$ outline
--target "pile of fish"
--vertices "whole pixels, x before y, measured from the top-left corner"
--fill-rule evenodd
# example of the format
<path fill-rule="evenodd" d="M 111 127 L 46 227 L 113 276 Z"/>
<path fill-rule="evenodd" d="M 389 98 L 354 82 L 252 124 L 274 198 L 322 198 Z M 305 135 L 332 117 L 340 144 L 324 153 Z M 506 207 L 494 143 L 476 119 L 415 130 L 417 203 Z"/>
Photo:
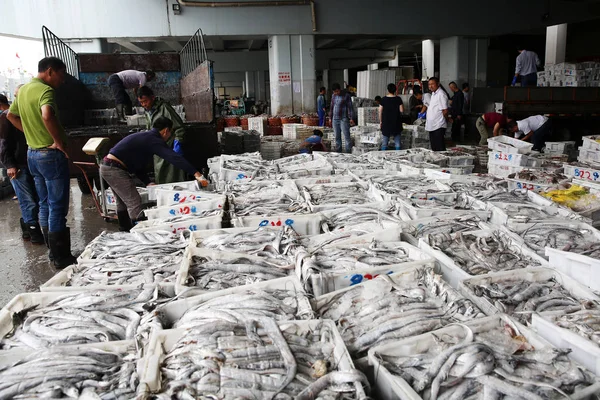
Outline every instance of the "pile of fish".
<path fill-rule="evenodd" d="M 567 356 L 570 349 L 538 348 L 528 342 L 518 328 L 507 321 L 499 318 L 491 329 L 476 329 L 477 322 L 461 325 L 463 333 L 457 334 L 447 328 L 426 336 L 419 344 L 415 343 L 401 345 L 398 351 L 389 351 L 383 346 L 374 350 L 374 355 L 389 372 L 407 382 L 414 391 L 424 399 L 526 399 L 531 400 L 564 399 L 576 393 L 581 394 L 586 391 L 588 396 L 599 390 L 596 378 L 587 371 L 572 363 Z M 589 398 L 579 396 L 575 396 L 571 398 Z"/>
<path fill-rule="evenodd" d="M 289 187 L 282 181 L 252 181 L 246 182 L 232 181 L 230 182 L 226 182 L 223 189 L 224 192 L 235 196 L 251 196 L 266 191 L 271 192 L 279 190 L 279 191 L 283 192 Z"/>
<path fill-rule="evenodd" d="M 138 257 L 125 259 L 107 259 L 91 260 L 73 266 L 73 273 L 67 285 L 72 286 L 111 285 L 127 285 L 156 284 L 166 282 L 174 282 L 175 276 L 181 265 L 182 257 L 178 256 L 146 256 L 142 255 Z"/>
<path fill-rule="evenodd" d="M 509 279 L 505 281 L 475 282 L 468 280 L 464 281 L 464 285 L 471 290 L 475 296 L 484 298 L 495 307 L 498 311 L 512 316 L 520 322 L 530 321 L 532 313 L 554 312 L 569 313 L 590 309 L 598 309 L 599 304 L 594 300 L 581 298 L 567 290 L 554 278 L 534 282 L 517 279 Z"/>
<path fill-rule="evenodd" d="M 130 399 L 135 398 L 139 378 L 136 371 L 137 356 L 135 346 L 131 346 L 123 351 L 108 351 L 90 347 L 76 347 L 47 349 L 31 353 L 13 362 L 6 362 L 0 368 L 0 398 L 5 399 L 75 398 L 82 399 Z"/>
<path fill-rule="evenodd" d="M 380 210 L 373 208 L 362 207 L 358 210 L 353 208 L 343 208 L 343 209 L 325 213 L 326 218 L 322 225 L 323 232 L 345 231 L 350 227 L 365 223 L 374 222 L 378 223 L 383 222 L 387 222 L 399 224 L 401 220 L 393 215 L 396 213 L 392 206 L 387 210 Z"/>
<path fill-rule="evenodd" d="M 467 212 L 464 213 L 452 218 L 432 217 L 428 219 L 420 220 L 418 225 L 414 226 L 408 233 L 417 239 L 426 237 L 428 235 L 435 235 L 440 234 L 451 235 L 460 232 L 467 232 L 479 230 L 481 221 L 479 217 L 471 215 Z"/>
<path fill-rule="evenodd" d="M 336 355 L 335 326 L 325 321 L 287 322 L 277 323 L 273 318 L 259 317 L 232 323 L 220 321 L 190 329 L 166 352 L 160 371 L 162 378 L 162 391 L 156 395 L 156 399 L 179 398 L 219 398 L 228 399 L 245 398 L 252 399 L 293 398 L 298 400 L 319 399 L 362 399 L 369 388 L 369 382 L 362 373 L 351 368 L 348 359 L 344 370 L 339 370 L 340 360 Z"/>
<path fill-rule="evenodd" d="M 66 295 L 60 297 L 44 306 L 32 306 L 12 315 L 13 331 L 0 341 L 1 348 L 5 350 L 15 347 L 27 347 L 42 349 L 61 344 L 78 344 L 115 341 L 134 338 L 140 324 L 140 314 L 144 311 L 143 306 L 155 299 L 155 288 L 141 290 L 119 291 L 97 291 Z"/>
<path fill-rule="evenodd" d="M 430 235 L 425 239 L 431 247 L 442 252 L 451 258 L 456 265 L 471 275 L 479 275 L 494 272 L 518 269 L 539 266 L 539 262 L 519 252 L 517 247 L 513 246 L 510 239 L 504 234 L 498 231 L 481 231 L 468 233 L 461 232 L 450 234 L 443 233 Z"/>
<path fill-rule="evenodd" d="M 557 210 L 549 207 L 544 207 L 529 203 L 530 204 L 506 203 L 492 203 L 493 205 L 501 210 L 507 215 L 508 219 L 514 222 L 524 222 L 545 220 L 555 218 L 557 217 Z M 573 217 L 577 216 L 573 213 Z"/>
<path fill-rule="evenodd" d="M 510 178 L 531 182 L 542 184 L 558 184 L 567 181 L 568 177 L 558 172 L 548 173 L 541 170 L 523 170 L 514 174 L 510 174 L 509 177 Z"/>
<path fill-rule="evenodd" d="M 82 257 L 92 259 L 117 259 L 138 258 L 141 256 L 152 256 L 156 257 L 167 256 L 181 256 L 183 253 L 188 243 L 187 238 L 182 235 L 176 235 L 169 232 L 162 232 L 137 232 L 133 233 L 117 232 L 111 233 L 103 232 L 87 246 L 85 251 Z"/>
<path fill-rule="evenodd" d="M 349 350 L 354 357 L 361 357 L 372 347 L 402 338 L 414 336 L 431 331 L 452 323 L 464 322 L 484 315 L 471 302 L 462 297 L 429 268 L 408 273 L 405 275 L 418 275 L 412 279 L 404 280 L 400 277 L 381 275 L 372 281 L 317 299 L 317 312 L 322 318 L 334 320 Z"/>
<path fill-rule="evenodd" d="M 376 201 L 367 194 L 367 193 L 364 187 L 357 183 L 348 183 L 342 186 L 328 185 L 327 184 L 308 186 L 301 187 L 307 201 L 313 205 L 332 205 L 355 204 L 363 204 Z"/>
<path fill-rule="evenodd" d="M 600 347 L 600 309 L 587 309 L 564 315 L 553 317 L 553 323 L 560 327 L 565 328 L 580 335 L 581 336 L 586 338 Z"/>
<path fill-rule="evenodd" d="M 410 198 L 415 196 L 420 197 L 424 194 L 449 193 L 448 191 L 441 188 L 437 185 L 435 181 L 428 180 L 421 177 L 408 177 L 400 178 L 396 176 L 372 176 L 368 178 L 378 189 L 388 194 Z"/>
<path fill-rule="evenodd" d="M 485 197 L 493 193 L 506 192 L 507 190 L 501 186 L 507 186 L 505 182 L 494 180 L 492 176 L 488 179 L 483 179 L 485 180 L 475 178 L 468 180 L 453 181 L 446 184 L 455 192 L 460 193 L 465 193 L 475 198 L 479 199 Z"/>
<path fill-rule="evenodd" d="M 594 234 L 591 227 L 572 225 L 565 221 L 546 221 L 529 224 L 525 224 L 521 227 L 515 226 L 509 228 L 522 238 L 528 246 L 541 255 L 545 255 L 545 248 L 548 247 L 555 249 L 577 253 L 598 259 L 600 258 L 600 242 Z"/>
<path fill-rule="evenodd" d="M 154 219 L 140 222 L 139 225 L 144 228 L 166 225 L 171 224 L 184 223 L 194 221 L 200 218 L 205 218 L 210 217 L 217 216 L 221 215 L 222 211 L 221 209 L 215 209 L 211 210 L 198 210 L 197 212 L 183 215 L 178 215 L 173 217 L 165 218 Z"/>
<path fill-rule="evenodd" d="M 301 214 L 311 212 L 307 203 L 296 197 L 293 197 L 285 193 L 277 195 L 274 192 L 264 191 L 253 195 L 236 197 L 230 196 L 229 200 L 230 204 L 230 210 L 237 216 L 270 216 L 282 214 Z"/>

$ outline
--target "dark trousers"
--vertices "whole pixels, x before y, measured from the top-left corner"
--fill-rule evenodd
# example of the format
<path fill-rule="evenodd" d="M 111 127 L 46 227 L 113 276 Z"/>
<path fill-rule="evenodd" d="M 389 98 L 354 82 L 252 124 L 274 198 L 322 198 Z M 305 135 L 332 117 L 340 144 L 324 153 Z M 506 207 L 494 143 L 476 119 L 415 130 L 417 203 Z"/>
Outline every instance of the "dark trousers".
<path fill-rule="evenodd" d="M 129 172 L 121 168 L 109 165 L 103 163 L 100 167 L 100 175 L 110 186 L 116 199 L 117 207 L 117 212 L 127 211 L 130 219 L 135 221 L 139 219 L 142 214 L 142 210 L 143 208 L 141 196 L 137 190 L 134 179 L 130 176 Z"/>
<path fill-rule="evenodd" d="M 532 74 L 522 75 L 521 78 L 521 86 L 524 87 L 537 87 L 537 73 L 530 73 Z"/>
<path fill-rule="evenodd" d="M 533 146 L 532 150 L 541 151 L 545 146 L 546 141 L 550 139 L 552 134 L 552 124 L 549 118 L 539 129 L 534 132 L 532 139 Z"/>
<path fill-rule="evenodd" d="M 124 105 L 128 107 L 132 107 L 132 103 L 130 98 L 121 80 L 117 74 L 114 74 L 109 77 L 108 82 L 112 92 L 114 98 L 117 105 Z"/>
<path fill-rule="evenodd" d="M 461 127 L 464 120 L 462 115 L 460 119 L 456 116 L 453 117 L 452 132 L 452 139 L 455 143 L 456 142 L 460 141 L 461 137 Z"/>
<path fill-rule="evenodd" d="M 431 150 L 436 151 L 446 151 L 445 141 L 444 138 L 446 130 L 446 128 L 441 128 L 434 131 L 430 131 L 429 134 L 430 136 Z"/>

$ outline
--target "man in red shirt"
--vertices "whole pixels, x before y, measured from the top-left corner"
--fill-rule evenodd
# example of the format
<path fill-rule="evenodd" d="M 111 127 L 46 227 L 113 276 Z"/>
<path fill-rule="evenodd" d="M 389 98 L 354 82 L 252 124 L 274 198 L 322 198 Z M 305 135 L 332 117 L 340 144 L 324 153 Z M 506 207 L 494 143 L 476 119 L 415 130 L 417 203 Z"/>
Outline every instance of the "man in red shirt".
<path fill-rule="evenodd" d="M 501 129 L 505 127 L 507 123 L 507 119 L 505 115 L 499 113 L 493 112 L 489 112 L 479 117 L 476 123 L 477 130 L 479 131 L 481 137 L 479 145 L 483 146 L 487 144 L 487 140 L 492 132 L 494 137 L 501 135 Z"/>

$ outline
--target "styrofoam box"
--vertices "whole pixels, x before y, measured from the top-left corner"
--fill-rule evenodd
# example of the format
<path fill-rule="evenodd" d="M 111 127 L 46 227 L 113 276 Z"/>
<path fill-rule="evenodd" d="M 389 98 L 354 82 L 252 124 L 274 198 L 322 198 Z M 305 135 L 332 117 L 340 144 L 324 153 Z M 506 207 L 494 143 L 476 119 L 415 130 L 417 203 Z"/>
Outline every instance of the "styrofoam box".
<path fill-rule="evenodd" d="M 413 206 L 409 201 L 399 198 L 397 200 L 397 205 L 400 209 L 402 217 L 404 215 L 410 220 L 418 219 L 443 215 L 462 214 L 468 211 L 448 208 L 449 207 L 443 208 L 440 204 L 440 208 L 421 208 Z M 470 215 L 476 215 L 483 219 L 487 219 L 489 214 L 488 211 L 469 211 Z M 420 203 L 428 203 L 435 205 L 434 200 L 423 200 L 413 199 L 411 200 Z"/>
<path fill-rule="evenodd" d="M 303 178 L 295 179 L 294 181 L 298 188 L 305 186 L 321 184 L 339 183 L 346 182 L 359 182 L 356 178 L 350 175 L 340 176 L 342 175 L 333 175 L 329 176 L 325 176 L 312 178 Z"/>
<path fill-rule="evenodd" d="M 574 149 L 577 142 L 573 141 L 565 141 L 563 142 L 546 142 L 545 147 L 546 145 L 546 152 L 557 152 L 561 154 L 565 154 L 569 151 Z"/>
<path fill-rule="evenodd" d="M 441 269 L 444 280 L 450 284 L 454 288 L 458 288 L 461 281 L 474 277 L 458 266 L 453 259 L 441 251 L 433 248 L 422 238 L 419 241 L 419 248 L 435 257 Z M 529 257 L 534 261 L 539 262 L 540 266 L 534 265 L 532 267 L 546 266 L 548 265 L 546 260 L 538 255 L 536 253 L 517 242 L 509 238 L 510 242 L 509 248 L 511 252 Z M 481 237 L 486 237 L 490 236 L 495 232 L 492 230 L 481 230 L 462 233 L 463 235 L 472 234 Z M 504 272 L 512 273 L 516 271 L 514 270 Z"/>
<path fill-rule="evenodd" d="M 135 227 L 130 230 L 133 232 L 145 232 L 166 231 L 174 233 L 180 232 L 186 230 L 194 231 L 206 229 L 217 229 L 222 227 L 222 221 L 224 213 L 222 210 L 218 215 L 201 218 L 192 218 L 185 221 L 174 223 L 168 223 L 153 225 L 152 224 L 160 220 L 143 221 L 139 222 Z"/>
<path fill-rule="evenodd" d="M 528 161 L 528 157 L 527 155 L 512 153 L 505 153 L 497 151 L 488 152 L 488 164 L 510 165 L 513 166 L 527 166 Z"/>
<path fill-rule="evenodd" d="M 199 211 L 223 209 L 225 205 L 226 196 L 219 196 L 218 198 L 203 200 L 204 201 L 187 202 L 177 205 L 158 207 L 144 210 L 144 213 L 149 220 L 165 218 L 168 218 L 179 215 L 188 215 L 193 214 Z"/>
<path fill-rule="evenodd" d="M 355 225 L 332 232 L 325 233 L 307 238 L 304 244 L 308 251 L 312 252 L 325 246 L 332 245 L 338 245 L 341 243 L 369 243 L 373 241 L 388 242 L 400 241 L 405 222 L 401 222 L 397 223 L 389 221 L 381 221 L 379 222 L 367 222 Z"/>
<path fill-rule="evenodd" d="M 267 127 L 268 123 L 267 119 L 262 117 L 250 117 L 252 118 L 248 118 L 248 129 L 250 130 L 254 130 L 258 132 L 262 135 L 264 135 Z"/>
<path fill-rule="evenodd" d="M 585 136 L 581 139 L 583 139 L 583 144 L 582 148 L 591 150 L 600 151 L 600 143 L 596 140 L 600 140 L 600 136 L 592 135 L 594 136 Z"/>
<path fill-rule="evenodd" d="M 209 230 L 203 230 L 191 232 L 190 239 L 190 247 L 203 247 L 202 242 L 207 238 L 211 237 L 215 235 L 230 234 L 234 234 L 257 231 L 257 228 L 253 227 L 249 227 L 245 228 L 225 228 Z M 283 227 L 277 227 L 266 226 L 258 229 L 273 230 L 279 230 Z"/>
<path fill-rule="evenodd" d="M 401 234 L 402 240 L 407 242 L 414 246 L 419 247 L 419 239 L 414 236 L 414 235 L 419 227 L 431 224 L 436 224 L 437 222 L 468 217 L 472 217 L 472 211 L 467 210 L 462 213 L 443 215 L 418 219 L 404 222 L 406 226 Z M 482 221 L 478 224 L 481 229 L 490 229 L 489 225 L 484 222 L 488 220 L 479 217 Z"/>
<path fill-rule="evenodd" d="M 586 167 L 573 166 L 568 164 L 564 164 L 564 175 L 581 179 L 583 180 L 598 181 L 600 182 L 600 166 L 596 167 L 592 166 Z"/>
<path fill-rule="evenodd" d="M 202 304 L 210 300 L 224 296 L 241 293 L 252 290 L 287 290 L 295 292 L 299 295 L 298 312 L 297 318 L 302 319 L 314 319 L 314 314 L 311 305 L 308 299 L 305 295 L 304 289 L 298 277 L 292 276 L 270 280 L 228 289 L 204 293 L 196 296 L 186 297 L 184 292 L 184 297 L 168 303 L 160 307 L 155 311 L 161 314 L 161 321 L 172 327 L 174 323 L 180 320 L 187 310 Z"/>
<path fill-rule="evenodd" d="M 160 391 L 162 382 L 160 368 L 162 362 L 166 354 L 171 351 L 177 342 L 189 330 L 183 329 L 171 329 L 173 330 L 154 331 L 150 339 L 148 350 L 142 363 L 142 371 L 138 393 L 156 392 Z M 305 321 L 291 321 L 277 322 L 282 331 L 291 328 L 309 333 L 316 330 L 318 326 L 328 325 L 328 329 L 333 335 L 332 339 L 334 344 L 334 358 L 337 364 L 336 371 L 349 371 L 355 369 L 352 360 L 338 331 L 333 321 L 327 320 L 309 320 Z M 361 399 L 367 397 L 361 385 L 356 384 L 356 398 Z M 303 336 L 302 332 L 298 335 Z"/>
<path fill-rule="evenodd" d="M 175 286 L 175 292 L 178 297 L 188 297 L 209 292 L 208 291 L 199 287 L 193 286 L 186 285 L 189 274 L 190 265 L 194 256 L 200 256 L 209 258 L 213 260 L 234 260 L 240 258 L 244 258 L 251 261 L 262 262 L 266 260 L 260 257 L 243 253 L 236 253 L 199 247 L 197 248 L 191 248 L 186 253 L 182 261 L 177 278 Z M 294 263 L 290 258 L 290 266 Z M 290 276 L 293 271 L 291 269 Z"/>
<path fill-rule="evenodd" d="M 532 182 L 521 180 L 516 179 L 506 178 L 508 185 L 508 190 L 523 189 L 539 192 L 542 191 L 546 191 L 553 187 L 557 187 L 558 184 L 545 184 Z"/>
<path fill-rule="evenodd" d="M 434 178 L 439 176 L 437 173 L 447 174 L 451 176 L 462 175 L 468 175 L 472 174 L 474 169 L 474 165 L 469 165 L 467 166 L 441 167 L 436 168 L 438 169 L 431 169 L 427 168 L 423 169 L 423 173 L 427 176 Z"/>
<path fill-rule="evenodd" d="M 502 312 L 491 302 L 486 298 L 482 296 L 477 296 L 467 284 L 476 285 L 482 284 L 489 285 L 498 282 L 509 284 L 510 282 L 519 283 L 525 282 L 532 283 L 554 280 L 570 293 L 573 298 L 577 300 L 591 300 L 596 302 L 600 302 L 600 298 L 594 294 L 591 290 L 585 287 L 571 278 L 557 271 L 550 268 L 526 268 L 516 270 L 491 273 L 469 278 L 460 282 L 458 289 L 464 296 L 473 301 L 482 311 L 488 315 L 501 314 Z M 557 314 L 557 312 L 543 312 L 543 314 Z"/>
<path fill-rule="evenodd" d="M 469 166 L 474 164 L 475 157 L 471 155 L 466 153 L 450 151 L 447 151 L 442 154 L 448 155 L 446 154 L 456 154 L 453 156 L 449 156 L 448 167 L 462 166 Z"/>
<path fill-rule="evenodd" d="M 528 154 L 532 152 L 533 144 L 504 135 L 488 138 L 488 147 L 491 149 L 499 152 L 515 154 Z"/>
<path fill-rule="evenodd" d="M 95 264 L 99 261 L 107 261 L 105 260 L 87 259 L 89 260 L 80 260 L 77 265 L 72 265 L 60 271 L 40 287 L 40 292 L 47 293 L 60 293 L 64 294 L 83 291 L 106 290 L 130 290 L 139 289 L 140 285 L 126 284 L 118 285 L 100 284 L 80 286 L 67 286 L 71 281 L 73 274 Z M 176 276 L 172 276 L 170 282 L 162 282 L 142 285 L 145 287 L 158 286 L 167 296 L 171 297 L 175 296 L 175 284 Z M 120 260 L 112 260 L 117 262 Z"/>
<path fill-rule="evenodd" d="M 153 185 L 146 186 L 148 193 L 148 199 L 151 201 L 157 201 L 156 192 L 158 189 L 165 190 L 179 190 L 196 191 L 196 181 L 189 181 L 173 183 Z M 213 166 L 209 164 L 210 171 L 215 173 Z M 220 166 L 220 159 L 217 165 Z"/>
<path fill-rule="evenodd" d="M 303 279 L 310 278 L 313 293 L 316 297 L 355 285 L 365 280 L 373 279 L 378 275 L 390 275 L 394 273 L 402 271 L 407 268 L 416 267 L 426 267 L 435 268 L 435 259 L 428 254 L 407 243 L 401 242 L 387 242 L 385 245 L 400 247 L 407 253 L 410 260 L 404 263 L 394 264 L 369 268 L 359 268 L 349 271 L 323 271 L 319 273 L 314 273 L 307 277 L 303 277 Z M 323 250 L 344 248 L 345 245 L 350 245 L 356 247 L 368 247 L 371 243 L 359 243 L 355 241 L 345 244 L 342 242 L 332 246 L 326 246 Z M 362 240 L 360 237 L 355 240 Z"/>
<path fill-rule="evenodd" d="M 579 147 L 578 150 L 579 151 L 579 155 L 578 160 L 582 162 L 600 163 L 600 150 L 591 149 L 582 147 Z"/>
<path fill-rule="evenodd" d="M 374 388 L 376 397 L 385 400 L 423 400 L 405 380 L 391 373 L 380 364 L 378 354 L 383 354 L 391 356 L 408 356 L 425 353 L 437 343 L 440 337 L 453 337 L 464 341 L 466 330 L 460 325 L 450 325 L 438 330 L 377 346 L 370 349 L 368 354 L 369 362 L 374 368 L 375 380 Z M 537 350 L 553 348 L 551 344 L 531 330 L 503 314 L 479 319 L 463 323 L 475 334 L 481 333 L 493 330 L 504 331 L 507 325 L 513 329 Z M 596 383 L 577 393 L 577 399 L 592 400 L 592 396 L 600 390 L 600 383 Z"/>
<path fill-rule="evenodd" d="M 550 248 L 546 246 L 545 253 L 549 260 L 549 266 L 554 269 L 572 278 L 581 284 L 596 291 L 600 291 L 600 260 L 579 254 Z"/>
<path fill-rule="evenodd" d="M 321 233 L 321 225 L 324 218 L 322 214 L 318 213 L 314 213 L 310 214 L 300 214 L 296 215 L 292 214 L 284 214 L 266 217 L 262 216 L 249 216 L 232 218 L 231 222 L 234 228 L 244 228 L 242 227 L 256 228 L 269 226 L 274 227 L 278 227 L 289 226 L 295 230 L 299 235 L 317 235 Z"/>
<path fill-rule="evenodd" d="M 532 317 L 531 327 L 542 337 L 558 348 L 567 348 L 571 349 L 569 357 L 597 375 L 600 375 L 600 347 L 595 343 L 567 329 L 558 326 L 553 322 L 560 316 L 556 315 L 541 315 L 534 313 Z"/>
<path fill-rule="evenodd" d="M 524 206 L 524 204 L 497 202 L 489 202 L 489 209 L 491 212 L 490 223 L 498 225 L 504 225 L 517 223 L 520 221 L 510 218 L 506 211 L 508 209 L 513 209 Z M 534 208 L 543 212 L 548 216 L 544 219 L 554 219 L 561 218 L 577 220 L 583 220 L 584 218 L 568 209 L 562 207 L 545 205 L 531 204 L 526 204 L 527 208 Z"/>
<path fill-rule="evenodd" d="M 213 193 L 205 191 L 183 190 L 170 190 L 158 189 L 156 192 L 157 207 L 161 207 L 175 205 L 190 202 L 202 201 L 206 199 L 215 199 L 221 198 L 222 195 L 218 193 Z"/>

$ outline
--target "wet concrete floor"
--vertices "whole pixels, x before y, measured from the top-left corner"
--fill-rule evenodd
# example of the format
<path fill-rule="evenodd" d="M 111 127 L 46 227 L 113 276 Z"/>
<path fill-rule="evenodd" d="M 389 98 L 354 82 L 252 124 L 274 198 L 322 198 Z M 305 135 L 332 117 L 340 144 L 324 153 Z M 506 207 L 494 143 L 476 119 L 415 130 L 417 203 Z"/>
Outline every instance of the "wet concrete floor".
<path fill-rule="evenodd" d="M 38 291 L 40 286 L 58 272 L 48 260 L 48 252 L 45 245 L 34 245 L 21 239 L 21 231 L 19 221 L 21 215 L 17 201 L 13 201 L 10 197 L 0 201 L 0 307 L 4 306 L 16 295 L 25 292 L 33 292 Z M 91 195 L 83 195 L 77 186 L 76 181 L 72 180 L 70 205 L 67 223 L 71 230 L 72 251 L 74 255 L 78 255 L 84 249 L 86 245 L 104 230 L 111 231 L 117 231 L 117 224 L 113 222 L 105 222 L 96 209 Z"/>

